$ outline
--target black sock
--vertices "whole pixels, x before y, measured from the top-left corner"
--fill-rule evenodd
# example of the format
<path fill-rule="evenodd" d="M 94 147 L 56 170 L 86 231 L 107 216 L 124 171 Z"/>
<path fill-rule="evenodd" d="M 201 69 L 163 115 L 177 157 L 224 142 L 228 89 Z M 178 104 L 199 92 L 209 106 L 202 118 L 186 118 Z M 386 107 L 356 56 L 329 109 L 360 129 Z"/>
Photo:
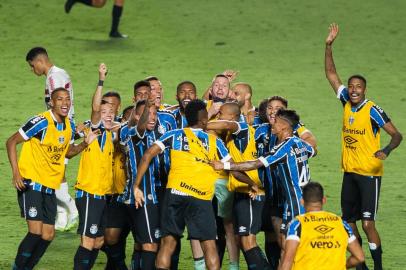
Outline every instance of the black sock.
<path fill-rule="evenodd" d="M 24 269 L 24 268 L 27 264 L 34 253 L 37 245 L 40 241 L 41 239 L 41 235 L 35 234 L 28 232 L 24 238 L 21 242 L 18 248 L 18 249 L 14 264 L 16 269 Z"/>
<path fill-rule="evenodd" d="M 110 250 L 110 246 L 105 244 L 100 248 L 100 251 L 103 251 L 106 255 L 106 264 L 104 270 L 115 270 L 115 266 L 113 260 L 111 259 Z"/>
<path fill-rule="evenodd" d="M 142 269 L 140 267 L 141 255 L 141 251 L 137 250 L 134 250 L 132 256 L 131 265 L 131 269 L 134 270 L 138 270 Z"/>
<path fill-rule="evenodd" d="M 74 260 L 74 270 L 86 270 L 90 269 L 90 264 L 92 256 L 92 251 L 85 248 L 81 246 L 79 246 L 75 255 Z"/>
<path fill-rule="evenodd" d="M 383 254 L 381 246 L 378 246 L 375 250 L 370 249 L 371 256 L 374 262 L 374 270 L 382 270 L 382 252 Z"/>
<path fill-rule="evenodd" d="M 123 245 L 121 241 L 113 245 L 108 246 L 106 254 L 108 254 L 108 257 L 113 267 L 112 270 L 128 270 L 128 269 L 125 262 L 125 250 Z M 107 270 L 107 269 L 108 268 L 104 269 Z"/>
<path fill-rule="evenodd" d="M 89 268 L 90 270 L 93 266 L 96 260 L 100 249 L 93 249 L 91 252 L 91 257 L 89 265 L 90 266 Z"/>
<path fill-rule="evenodd" d="M 38 242 L 38 243 L 30 259 L 26 265 L 27 268 L 29 269 L 33 269 L 34 267 L 39 261 L 44 254 L 51 242 L 52 241 L 45 240 L 41 238 Z"/>
<path fill-rule="evenodd" d="M 181 242 L 178 238 L 177 243 L 177 245 L 173 254 L 172 253 L 171 261 L 171 265 L 170 269 L 173 270 L 178 270 L 179 259 L 181 250 Z"/>
<path fill-rule="evenodd" d="M 261 269 L 265 269 L 267 270 L 271 269 L 269 264 L 261 250 L 258 246 L 244 252 L 244 256 L 247 263 L 248 269 L 253 270 Z"/>
<path fill-rule="evenodd" d="M 226 242 L 225 235 L 222 234 L 218 234 L 218 239 L 216 241 L 217 250 L 220 262 L 220 267 L 222 266 L 222 262 L 224 257 L 226 246 Z M 223 226 L 222 224 L 221 222 L 221 226 Z"/>
<path fill-rule="evenodd" d="M 277 242 L 271 241 L 273 242 L 267 241 L 265 243 L 265 250 L 266 256 L 271 267 L 271 269 L 277 270 L 276 269 L 278 268 L 280 257 L 281 249 Z"/>
<path fill-rule="evenodd" d="M 155 268 L 155 261 L 157 253 L 158 252 L 148 251 L 142 251 L 141 254 L 141 269 L 146 270 L 154 270 Z"/>
<path fill-rule="evenodd" d="M 118 28 L 120 20 L 121 15 L 123 10 L 123 7 L 121 6 L 114 5 L 112 11 L 112 20 L 111 33 L 118 32 Z"/>

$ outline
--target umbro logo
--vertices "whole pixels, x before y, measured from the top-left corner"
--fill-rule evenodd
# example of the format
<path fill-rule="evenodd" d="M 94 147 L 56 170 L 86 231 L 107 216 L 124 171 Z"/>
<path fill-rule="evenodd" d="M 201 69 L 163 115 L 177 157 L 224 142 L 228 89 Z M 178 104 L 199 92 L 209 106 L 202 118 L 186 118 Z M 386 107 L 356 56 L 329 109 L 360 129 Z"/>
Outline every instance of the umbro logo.
<path fill-rule="evenodd" d="M 372 214 L 369 212 L 363 212 L 363 217 L 366 218 L 370 218 Z"/>
<path fill-rule="evenodd" d="M 335 229 L 326 225 L 321 225 L 316 227 L 315 226 L 314 230 L 324 235 L 325 234 L 326 234 L 332 231 L 333 230 Z"/>
<path fill-rule="evenodd" d="M 246 227 L 244 226 L 240 226 L 239 229 L 240 234 L 241 233 L 246 232 Z"/>
<path fill-rule="evenodd" d="M 346 136 L 345 135 L 344 140 L 347 144 L 353 144 L 359 141 L 350 136 Z"/>

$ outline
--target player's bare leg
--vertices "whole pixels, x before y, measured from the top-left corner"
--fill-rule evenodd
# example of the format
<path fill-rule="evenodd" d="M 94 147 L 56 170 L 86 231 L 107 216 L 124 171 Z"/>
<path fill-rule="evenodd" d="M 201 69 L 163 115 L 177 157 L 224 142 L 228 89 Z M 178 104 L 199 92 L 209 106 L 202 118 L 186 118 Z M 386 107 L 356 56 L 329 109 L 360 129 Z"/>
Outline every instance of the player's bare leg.
<path fill-rule="evenodd" d="M 224 218 L 223 220 L 224 228 L 226 235 L 226 243 L 227 249 L 229 256 L 230 265 L 230 269 L 239 269 L 239 249 L 238 245 L 237 238 L 234 233 L 234 227 L 232 221 L 232 219 Z"/>
<path fill-rule="evenodd" d="M 204 253 L 199 240 L 193 240 L 193 238 L 190 242 L 192 250 L 192 253 L 194 261 L 194 270 L 202 270 L 206 269 L 206 266 L 204 258 Z"/>
<path fill-rule="evenodd" d="M 171 261 L 171 257 L 173 253 L 175 250 L 177 243 L 177 239 L 173 236 L 169 235 L 162 238 L 161 237 L 161 242 L 156 261 L 156 268 L 159 269 L 169 269 L 170 267 Z"/>
<path fill-rule="evenodd" d="M 215 240 L 208 240 L 204 241 L 200 241 L 203 251 L 206 265 L 207 269 L 212 270 L 216 270 L 220 269 L 220 263 L 219 259 Z"/>
<path fill-rule="evenodd" d="M 374 262 L 374 270 L 381 270 L 382 268 L 382 253 L 381 242 L 380 237 L 376 229 L 375 225 L 375 221 L 371 220 L 362 220 L 362 227 L 367 237 L 370 251 L 371 253 L 371 257 L 373 258 Z"/>

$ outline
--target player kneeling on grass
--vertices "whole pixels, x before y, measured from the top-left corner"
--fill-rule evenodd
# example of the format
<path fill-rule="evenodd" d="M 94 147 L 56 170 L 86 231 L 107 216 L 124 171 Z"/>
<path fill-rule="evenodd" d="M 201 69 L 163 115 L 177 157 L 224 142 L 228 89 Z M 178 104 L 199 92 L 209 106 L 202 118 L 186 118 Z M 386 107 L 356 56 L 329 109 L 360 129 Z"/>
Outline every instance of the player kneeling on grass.
<path fill-rule="evenodd" d="M 322 186 L 316 182 L 312 182 L 304 186 L 301 202 L 305 209 L 306 213 L 298 216 L 288 225 L 287 236 L 284 253 L 279 270 L 301 269 L 329 269 L 342 270 L 353 267 L 364 261 L 364 254 L 350 226 L 338 216 L 332 213 L 327 212 L 322 209 L 326 201 Z M 350 252 L 351 256 L 346 260 L 346 251 Z"/>
<path fill-rule="evenodd" d="M 256 235 L 261 229 L 261 221 L 263 208 L 265 200 L 265 193 L 262 182 L 259 177 L 258 170 L 254 169 L 246 172 L 252 182 L 252 186 L 241 182 L 231 174 L 227 182 L 227 187 L 229 191 L 234 192 L 234 202 L 233 206 L 234 228 L 235 234 L 240 236 L 240 242 L 249 269 L 270 269 L 270 266 L 262 252 L 256 241 Z M 255 129 L 246 122 L 237 122 L 240 118 L 241 112 L 238 103 L 226 103 L 221 106 L 217 121 L 210 122 L 207 126 L 208 130 L 227 130 L 226 144 L 232 158 L 236 161 L 245 161 L 252 160 L 257 158 L 257 152 L 255 140 Z"/>
<path fill-rule="evenodd" d="M 96 138 L 96 134 L 90 132 L 83 142 L 77 146 L 73 144 L 75 129 L 74 124 L 68 118 L 71 102 L 69 91 L 63 88 L 57 88 L 52 92 L 50 105 L 51 109 L 32 118 L 7 140 L 7 151 L 13 174 L 13 185 L 18 191 L 18 199 L 22 216 L 26 219 L 28 227 L 28 233 L 19 245 L 13 269 L 32 269 L 39 261 L 54 237 L 55 233 L 56 201 L 55 189 L 58 189 L 64 176 L 65 166 L 65 158 L 70 158 L 78 154 Z M 24 141 L 19 159 L 17 163 L 17 152 L 16 145 Z"/>
<path fill-rule="evenodd" d="M 91 129 L 85 130 L 85 134 L 94 130 L 98 130 L 101 135 L 86 148 L 81 156 L 76 186 L 76 196 L 75 200 L 79 213 L 79 224 L 77 232 L 81 235 L 81 243 L 77 250 L 74 259 L 74 269 L 91 269 L 97 257 L 99 249 L 103 246 L 105 221 L 104 216 L 106 201 L 106 194 L 111 193 L 112 182 L 113 144 L 113 136 L 111 130 L 114 124 L 114 110 L 111 104 L 102 102 L 102 87 L 107 70 L 105 65 L 101 64 L 99 68 L 99 82 L 93 97 L 91 119 Z"/>

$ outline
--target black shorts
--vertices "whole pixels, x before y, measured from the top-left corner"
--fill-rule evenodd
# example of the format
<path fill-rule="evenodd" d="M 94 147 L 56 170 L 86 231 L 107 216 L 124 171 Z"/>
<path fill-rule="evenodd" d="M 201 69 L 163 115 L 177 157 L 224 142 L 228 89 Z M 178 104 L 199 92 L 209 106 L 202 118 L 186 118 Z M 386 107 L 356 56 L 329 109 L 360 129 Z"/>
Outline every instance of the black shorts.
<path fill-rule="evenodd" d="M 158 243 L 160 239 L 161 235 L 159 218 L 159 205 L 157 204 L 148 203 L 137 209 L 136 209 L 134 205 L 128 205 L 127 207 L 130 214 L 132 227 L 132 232 L 135 237 L 134 241 L 140 244 L 151 243 Z"/>
<path fill-rule="evenodd" d="M 279 205 L 271 198 L 265 198 L 265 200 L 262 213 L 262 221 L 261 230 L 267 232 L 273 232 L 274 230 L 272 218 L 276 217 L 281 219 L 283 215 L 283 205 Z"/>
<path fill-rule="evenodd" d="M 130 222 L 129 213 L 126 205 L 123 203 L 117 201 L 117 195 L 111 195 L 113 196 L 108 196 L 106 204 L 106 210 L 105 208 L 106 216 L 106 228 L 124 228 L 129 227 Z"/>
<path fill-rule="evenodd" d="M 86 196 L 75 199 L 76 206 L 78 210 L 79 216 L 79 223 L 77 231 L 78 234 L 93 238 L 99 237 L 104 235 L 104 230 L 106 223 L 106 214 L 105 210 L 106 206 L 106 199 L 96 199 L 90 195 Z"/>
<path fill-rule="evenodd" d="M 247 236 L 251 234 L 255 235 L 261 230 L 262 214 L 265 199 L 265 195 L 257 196 L 254 200 L 250 198 L 248 194 L 235 192 L 234 195 L 233 211 L 234 221 L 234 228 L 235 234 L 242 236 Z"/>
<path fill-rule="evenodd" d="M 41 221 L 45 224 L 54 225 L 56 217 L 57 209 L 57 204 L 56 197 L 55 193 L 51 194 L 48 194 L 44 192 L 32 190 L 32 188 L 26 185 L 26 190 L 17 192 L 19 207 L 20 205 L 21 216 L 25 218 L 26 220 Z"/>
<path fill-rule="evenodd" d="M 353 173 L 349 173 L 345 172 L 343 176 L 343 180 L 341 194 L 341 199 L 342 219 L 352 224 L 358 220 L 375 220 L 377 214 L 380 190 L 381 182 L 381 176 L 366 176 Z"/>
<path fill-rule="evenodd" d="M 182 237 L 186 225 L 188 232 L 188 239 L 194 239 L 202 241 L 209 240 L 215 240 L 217 236 L 216 222 L 211 200 L 204 200 L 195 198 L 191 196 L 178 195 L 179 193 L 175 190 L 167 188 L 164 200 L 162 204 L 161 226 L 162 236 L 171 235 L 178 238 Z"/>

